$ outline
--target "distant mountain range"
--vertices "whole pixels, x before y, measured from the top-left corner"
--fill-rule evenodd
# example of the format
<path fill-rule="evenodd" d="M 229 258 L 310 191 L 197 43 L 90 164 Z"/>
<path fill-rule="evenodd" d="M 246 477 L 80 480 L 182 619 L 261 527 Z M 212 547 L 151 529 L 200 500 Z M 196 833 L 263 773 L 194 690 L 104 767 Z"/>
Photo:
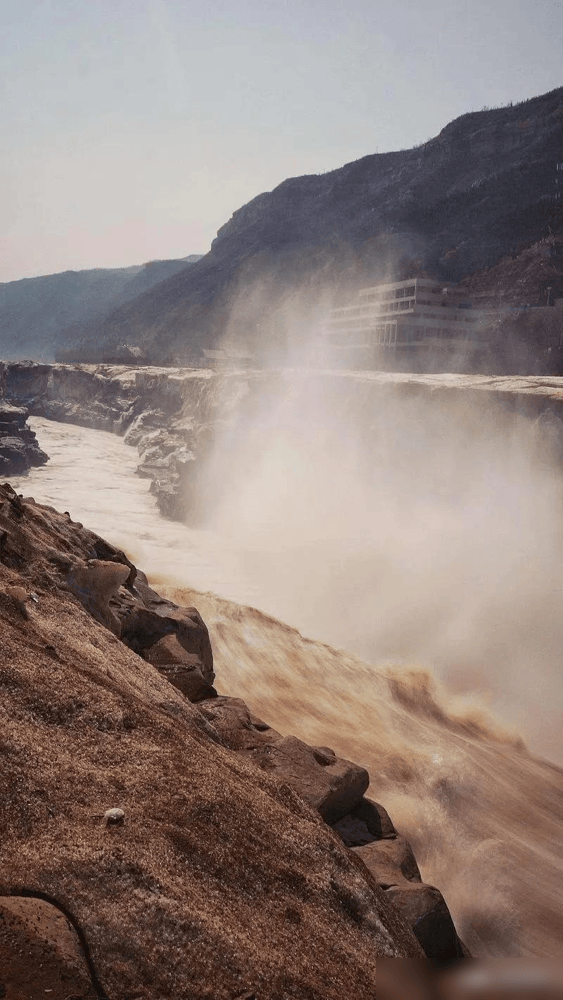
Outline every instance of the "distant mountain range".
<path fill-rule="evenodd" d="M 364 285 L 391 278 L 426 274 L 454 282 L 488 270 L 509 254 L 514 261 L 525 248 L 563 230 L 563 87 L 517 105 L 466 114 L 446 126 L 438 136 L 410 150 L 368 156 L 328 173 L 289 179 L 240 208 L 220 230 L 208 254 L 132 295 L 100 313 L 70 320 L 64 333 L 69 357 L 96 360 L 112 355 L 120 343 L 139 345 L 152 360 L 192 361 L 201 357 L 201 350 L 226 341 L 261 355 L 283 354 L 288 330 L 296 333 L 317 315 L 318 309 L 344 300 Z M 544 303 L 545 292 L 540 275 L 526 293 Z"/>
<path fill-rule="evenodd" d="M 93 329 L 101 324 L 106 315 L 125 303 L 141 295 L 164 280 L 188 268 L 201 258 L 198 254 L 175 260 L 155 260 L 144 264 L 118 269 L 95 269 L 65 272 L 4 283 L 0 283 L 0 355 L 5 361 L 26 357 L 36 360 L 53 360 L 57 350 L 68 345 L 75 336 L 76 325 L 92 324 Z M 72 334 L 67 333 L 72 326 Z"/>

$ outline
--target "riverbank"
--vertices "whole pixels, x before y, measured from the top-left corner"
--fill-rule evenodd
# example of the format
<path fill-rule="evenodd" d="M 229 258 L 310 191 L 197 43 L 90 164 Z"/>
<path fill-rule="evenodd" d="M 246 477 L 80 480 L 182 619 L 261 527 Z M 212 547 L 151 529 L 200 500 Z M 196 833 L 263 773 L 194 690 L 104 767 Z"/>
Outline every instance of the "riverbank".
<path fill-rule="evenodd" d="M 339 758 L 355 761 L 370 773 L 373 796 L 387 808 L 401 837 L 413 842 L 422 879 L 443 891 L 462 936 L 475 955 L 557 955 L 563 870 L 561 866 L 561 770 L 529 755 L 518 736 L 495 723 L 482 709 L 447 695 L 426 672 L 413 666 L 371 666 L 354 656 L 302 636 L 293 628 L 256 610 L 170 583 L 157 589 L 180 607 L 197 606 L 208 626 L 213 648 L 219 715 L 231 740 L 241 724 L 245 740 L 249 730 L 238 701 L 233 721 L 221 700 L 234 694 L 244 699 L 254 717 L 266 720 L 277 733 L 290 733 L 310 747 L 331 747 Z M 66 671 L 82 663 L 82 648 L 102 658 L 113 686 L 125 666 L 83 619 L 75 619 L 66 607 L 64 592 L 50 594 L 46 578 L 35 580 L 33 560 L 27 562 L 21 583 L 9 566 L 9 586 L 22 586 L 39 598 L 25 601 L 33 629 L 41 624 L 43 643 L 62 654 Z M 35 653 L 30 662 L 37 663 L 37 682 L 25 689 L 34 693 L 33 705 L 55 705 L 59 695 L 42 687 L 58 677 Z M 61 522 L 66 532 L 85 533 L 67 517 L 29 504 L 30 515 Z M 154 824 L 154 794 L 134 804 L 135 823 Z M 102 729 L 106 756 L 115 739 L 126 739 L 126 762 L 131 761 L 130 733 Z M 193 767 L 185 769 L 185 749 L 181 750 L 182 767 L 171 775 L 178 788 L 187 772 L 193 791 Z M 80 738 L 80 730 L 63 715 L 61 738 Z M 93 902 L 80 888 L 80 907 L 88 922 Z M 44 611 L 50 607 L 58 635 L 49 639 Z M 126 906 L 126 885 L 136 887 L 125 871 L 126 884 L 119 881 L 119 906 Z M 40 718 L 52 754 L 53 720 Z M 139 683 L 128 664 L 124 677 L 127 685 Z M 33 722 L 34 760 L 38 760 L 37 719 Z M 125 449 L 123 441 L 102 435 L 101 452 L 108 440 Z M 8 516 L 16 527 L 21 519 L 9 503 Z M 23 619 L 17 642 L 21 644 L 29 619 Z M 118 807 L 130 807 L 118 787 Z M 69 678 L 56 690 L 70 691 Z M 125 758 L 120 758 L 119 772 L 123 781 Z M 138 729 L 146 744 L 146 722 Z M 74 643 L 67 656 L 65 635 Z M 144 817 L 149 800 L 153 804 L 150 817 Z M 154 764 L 156 749 L 146 746 Z M 395 850 L 384 839 L 384 853 Z M 136 779 L 132 774 L 125 784 L 125 791 Z M 530 688 L 528 702 L 530 712 L 534 693 Z M 100 695 L 93 696 L 100 715 Z M 89 798 L 81 791 L 87 813 Z M 71 771 L 76 795 L 76 770 Z M 19 650 L 25 661 L 26 643 Z M 48 553 L 57 548 L 50 539 Z"/>
<path fill-rule="evenodd" d="M 11 405 L 5 398 L 5 365 L 0 361 L 0 476 L 18 475 L 25 472 L 29 469 L 44 464 L 48 459 L 46 453 L 39 447 L 36 436 L 27 423 L 29 413 L 25 407 Z"/>
<path fill-rule="evenodd" d="M 208 369 L 21 363 L 6 364 L 5 395 L 8 402 L 27 409 L 33 415 L 120 434 L 139 451 L 138 473 L 148 479 L 160 510 L 165 516 L 198 524 L 205 522 L 210 497 L 204 471 L 226 429 L 242 434 L 255 415 L 286 407 L 295 396 L 323 398 L 323 404 L 349 418 L 352 406 L 361 403 L 363 424 L 380 421 L 380 411 L 393 403 L 409 405 L 413 400 L 428 401 L 433 409 L 467 413 L 471 406 L 484 423 L 521 418 L 536 420 L 547 408 L 557 417 L 563 415 L 563 378 L 466 375 L 448 374 L 428 375 L 382 372 L 339 372 L 302 370 L 220 372 Z"/>
<path fill-rule="evenodd" d="M 3 639 L 0 672 L 3 688 L 4 796 L 0 798 L 3 859 L 0 887 L 2 987 L 17 995 L 23 983 L 36 989 L 57 974 L 92 981 L 98 996 L 187 994 L 196 998 L 232 998 L 236 989 L 277 1000 L 281 991 L 303 1000 L 338 998 L 348 989 L 375 998 L 376 958 L 426 956 L 439 966 L 466 957 L 440 890 L 424 883 L 410 846 L 397 831 L 383 806 L 365 797 L 370 778 L 366 768 L 339 757 L 334 751 L 276 731 L 238 698 L 216 692 L 213 654 L 208 631 L 196 609 L 173 602 L 154 592 L 125 554 L 65 514 L 20 497 L 10 486 L 0 486 L 0 615 Z M 18 960 L 23 947 L 29 957 L 25 966 Z"/>

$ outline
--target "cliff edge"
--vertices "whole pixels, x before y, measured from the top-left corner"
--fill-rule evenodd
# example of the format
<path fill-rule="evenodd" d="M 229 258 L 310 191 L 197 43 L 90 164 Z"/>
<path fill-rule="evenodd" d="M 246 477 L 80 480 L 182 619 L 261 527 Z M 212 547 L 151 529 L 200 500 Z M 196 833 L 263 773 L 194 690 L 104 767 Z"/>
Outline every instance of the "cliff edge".
<path fill-rule="evenodd" d="M 370 778 L 364 768 L 338 757 L 330 748 L 313 746 L 274 731 L 237 699 L 218 695 L 214 688 L 213 655 L 206 627 L 195 608 L 182 608 L 156 594 L 124 554 L 65 515 L 19 496 L 7 484 L 0 488 L 0 615 L 3 639 L 0 660 L 2 735 L 0 819 L 3 859 L 0 881 L 0 983 L 23 997 L 35 971 L 34 989 L 61 976 L 53 1000 L 68 995 L 65 977 L 89 977 L 98 996 L 129 997 L 187 996 L 214 1000 L 375 996 L 376 958 L 430 956 L 442 964 L 464 954 L 441 893 L 423 884 L 410 846 L 398 835 L 385 810 L 365 797 Z M 60 913 L 74 926 L 74 944 L 64 941 Z M 19 959 L 22 947 L 30 958 L 24 970 Z"/>

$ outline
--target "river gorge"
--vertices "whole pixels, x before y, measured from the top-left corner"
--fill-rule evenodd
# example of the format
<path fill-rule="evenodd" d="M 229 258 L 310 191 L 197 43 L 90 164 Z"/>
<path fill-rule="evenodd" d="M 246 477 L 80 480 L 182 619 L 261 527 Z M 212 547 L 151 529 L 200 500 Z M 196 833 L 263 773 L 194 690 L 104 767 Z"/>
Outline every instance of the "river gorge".
<path fill-rule="evenodd" d="M 558 417 L 537 420 L 557 399 L 533 396 L 534 406 L 501 408 L 487 397 L 476 414 L 460 394 L 380 394 L 377 408 L 361 383 L 345 394 L 325 391 L 318 381 L 286 379 L 278 396 L 245 393 L 245 375 L 230 384 L 199 481 L 209 500 L 209 518 L 195 517 L 191 526 L 161 516 L 148 477 L 136 475 L 138 451 L 114 433 L 33 416 L 31 423 L 51 461 L 12 483 L 19 492 L 65 511 L 125 550 L 168 598 L 197 606 L 211 632 L 219 691 L 240 697 L 279 730 L 330 748 L 369 769 L 374 797 L 388 808 L 398 828 L 412 842 L 424 878 L 443 890 L 461 935 L 474 955 L 558 955 L 561 930 L 563 792 L 561 769 L 528 753 L 560 761 L 560 658 L 563 638 Z M 154 441 L 163 428 L 151 428 Z"/>

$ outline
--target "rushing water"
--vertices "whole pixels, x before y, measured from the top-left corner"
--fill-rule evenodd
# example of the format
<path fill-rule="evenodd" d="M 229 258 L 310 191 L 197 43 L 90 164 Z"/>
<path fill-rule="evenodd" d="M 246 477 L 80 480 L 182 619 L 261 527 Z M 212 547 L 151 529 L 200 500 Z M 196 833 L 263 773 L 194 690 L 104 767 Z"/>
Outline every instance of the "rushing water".
<path fill-rule="evenodd" d="M 562 696 L 559 675 L 563 636 L 563 549 L 561 480 L 536 460 L 537 444 L 528 423 L 495 429 L 491 414 L 480 424 L 451 407 L 445 421 L 437 404 L 387 403 L 380 414 L 371 400 L 319 398 L 291 382 L 280 398 L 270 395 L 248 422 L 230 429 L 210 464 L 207 493 L 213 512 L 208 529 L 197 530 L 161 517 L 147 480 L 136 475 L 138 452 L 111 433 L 33 418 L 32 424 L 51 461 L 13 483 L 22 492 L 64 511 L 122 548 L 152 579 L 212 593 L 273 615 L 313 637 L 344 648 L 372 663 L 427 664 L 455 693 L 486 698 L 498 717 L 517 727 L 537 753 L 561 761 Z M 381 439 L 362 435 L 376 415 Z"/>
<path fill-rule="evenodd" d="M 30 470 L 27 475 L 10 479 L 14 488 L 39 502 L 70 513 L 71 517 L 126 551 L 131 559 L 154 578 L 164 575 L 196 589 L 213 591 L 237 601 L 256 604 L 260 598 L 255 584 L 247 575 L 238 554 L 213 532 L 191 529 L 161 516 L 150 490 L 150 481 L 134 474 L 139 462 L 137 450 L 125 444 L 123 439 L 111 433 L 33 417 L 29 422 L 50 459 L 46 465 Z"/>
<path fill-rule="evenodd" d="M 12 483 L 21 493 L 61 509 L 125 550 L 169 596 L 184 604 L 196 603 L 211 631 L 219 690 L 243 698 L 276 729 L 333 749 L 369 768 L 372 796 L 387 805 L 398 828 L 412 841 L 424 878 L 442 889 L 463 937 L 475 955 L 560 955 L 563 950 L 563 771 L 530 757 L 517 738 L 478 709 L 448 694 L 421 669 L 372 667 L 349 654 L 304 638 L 294 629 L 234 600 L 282 614 L 292 608 L 291 625 L 317 622 L 319 637 L 354 635 L 353 621 L 335 613 L 346 577 L 343 571 L 347 545 L 353 558 L 349 598 L 355 581 L 364 599 L 371 582 L 364 568 L 374 557 L 363 522 L 350 518 L 358 543 L 348 534 L 324 583 L 322 607 L 315 600 L 315 581 L 320 581 L 322 524 L 330 524 L 330 507 L 335 501 L 323 476 L 324 493 L 315 492 L 298 460 L 299 445 L 291 443 L 289 464 L 297 470 L 316 505 L 312 516 L 293 500 L 294 488 L 285 465 L 276 466 L 284 449 L 270 450 L 260 476 L 280 484 L 285 506 L 274 503 L 269 517 L 263 485 L 242 492 L 243 516 L 237 512 L 231 480 L 227 516 L 218 517 L 218 530 L 196 531 L 160 517 L 146 480 L 134 475 L 139 456 L 119 438 L 103 432 L 35 419 L 30 421 L 51 461 Z M 390 506 L 374 519 L 381 533 L 381 523 L 412 578 L 410 616 L 419 587 L 447 609 L 460 597 L 452 568 L 462 560 L 456 517 L 471 531 L 475 521 L 486 542 L 487 556 L 478 575 L 469 576 L 490 604 L 495 594 L 485 573 L 507 583 L 503 603 L 494 606 L 502 627 L 514 631 L 517 614 L 533 608 L 525 625 L 536 629 L 536 647 L 543 648 L 542 627 L 553 643 L 561 633 L 550 626 L 562 598 L 546 555 L 553 534 L 541 534 L 548 511 L 540 484 L 535 494 L 526 487 L 524 501 L 506 506 L 514 490 L 511 478 L 496 477 L 493 490 L 478 488 L 479 504 L 460 501 L 462 476 L 457 475 L 458 493 L 452 504 L 450 487 L 429 511 L 426 484 L 421 509 L 409 506 L 410 532 L 394 530 Z M 536 716 L 536 731 L 560 703 L 546 696 L 534 667 L 519 682 L 521 692 L 528 685 L 530 712 Z M 451 550 L 442 554 L 450 596 L 430 573 L 437 558 L 433 527 L 435 519 Z M 284 549 L 295 550 L 302 543 L 302 517 L 317 546 L 306 548 L 300 565 L 291 558 L 284 567 Z M 515 604 L 511 575 L 524 574 L 528 604 Z M 500 578 L 495 568 L 505 548 L 512 550 L 519 538 L 515 559 Z M 509 514 L 516 527 L 500 531 L 502 547 L 489 527 L 493 507 L 493 524 L 503 527 Z M 423 526 L 434 545 L 417 553 L 415 541 Z M 556 596 L 547 604 L 548 621 L 539 612 L 539 595 L 547 590 Z M 548 587 L 536 585 L 538 558 L 548 574 Z M 352 479 L 344 481 L 348 517 Z M 486 627 L 480 604 L 470 611 Z M 476 550 L 479 535 L 469 533 L 468 546 Z M 462 639 L 473 618 L 463 617 Z M 412 470 L 416 448 L 410 448 L 408 467 Z M 424 482 L 423 465 L 416 468 L 417 481 Z M 467 477 L 474 488 L 476 463 Z M 464 644 L 479 639 L 477 627 Z M 506 516 L 504 522 L 497 514 L 498 500 Z M 249 525 L 257 521 L 259 530 L 249 535 Z M 329 506 L 320 504 L 319 495 L 328 496 Z M 364 545 L 363 564 L 356 553 Z"/>

